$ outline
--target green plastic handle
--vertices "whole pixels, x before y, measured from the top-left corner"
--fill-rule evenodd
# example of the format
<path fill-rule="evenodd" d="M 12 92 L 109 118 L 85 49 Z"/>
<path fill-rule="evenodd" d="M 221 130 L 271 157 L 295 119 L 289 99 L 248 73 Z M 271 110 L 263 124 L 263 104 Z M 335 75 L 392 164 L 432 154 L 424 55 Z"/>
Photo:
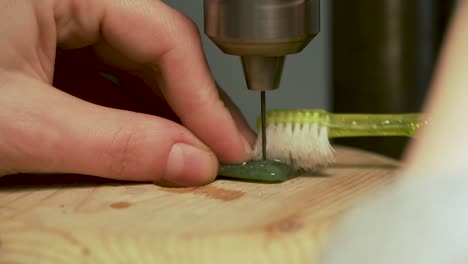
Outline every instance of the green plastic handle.
<path fill-rule="evenodd" d="M 328 134 L 329 138 L 346 137 L 381 136 L 406 136 L 410 137 L 414 136 L 415 131 L 429 124 L 429 120 L 425 119 L 422 114 L 416 113 L 392 114 L 364 114 L 330 113 L 326 111 L 318 109 L 282 109 L 278 110 L 268 110 L 266 119 L 267 121 L 267 127 L 273 124 L 280 125 L 312 125 L 316 124 L 319 128 L 324 127 L 328 128 Z M 261 126 L 261 121 L 260 117 L 256 125 Z"/>

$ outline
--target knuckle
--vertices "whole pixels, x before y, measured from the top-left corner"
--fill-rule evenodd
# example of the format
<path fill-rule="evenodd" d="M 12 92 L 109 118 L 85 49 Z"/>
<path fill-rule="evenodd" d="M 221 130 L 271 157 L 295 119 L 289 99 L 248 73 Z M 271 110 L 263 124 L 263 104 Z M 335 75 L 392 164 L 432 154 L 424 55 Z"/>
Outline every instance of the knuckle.
<path fill-rule="evenodd" d="M 176 11 L 174 16 L 175 26 L 177 29 L 177 37 L 183 36 L 187 37 L 191 39 L 196 39 L 200 37 L 200 32 L 198 27 L 196 23 L 189 17 L 184 14 L 177 11 Z"/>
<path fill-rule="evenodd" d="M 109 158 L 108 161 L 108 172 L 112 177 L 119 178 L 123 178 L 130 173 L 131 173 L 131 169 L 137 160 L 138 156 L 138 150 L 143 142 L 142 135 L 138 133 L 136 129 L 125 126 L 121 127 L 114 132 L 112 138 L 111 146 L 108 153 Z"/>
<path fill-rule="evenodd" d="M 200 36 L 200 32 L 198 27 L 196 23 L 192 20 L 184 15 L 185 19 L 186 29 L 190 36 L 199 38 L 198 37 Z"/>

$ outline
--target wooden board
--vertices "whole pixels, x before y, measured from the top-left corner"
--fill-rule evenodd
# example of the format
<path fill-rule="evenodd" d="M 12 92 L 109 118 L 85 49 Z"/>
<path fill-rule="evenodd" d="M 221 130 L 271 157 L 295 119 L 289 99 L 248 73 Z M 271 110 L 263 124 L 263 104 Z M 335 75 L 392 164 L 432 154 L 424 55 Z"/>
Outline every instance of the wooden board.
<path fill-rule="evenodd" d="M 0 178 L 0 263 L 205 263 L 312 263 L 325 239 L 332 223 L 363 194 L 390 182 L 398 168 L 399 162 L 374 154 L 342 147 L 337 149 L 337 164 L 316 175 L 307 175 L 279 184 L 264 184 L 225 180 L 218 180 L 209 185 L 196 188 L 164 188 L 149 184 L 115 182 L 89 177 L 79 177 L 67 175 L 10 177 Z"/>

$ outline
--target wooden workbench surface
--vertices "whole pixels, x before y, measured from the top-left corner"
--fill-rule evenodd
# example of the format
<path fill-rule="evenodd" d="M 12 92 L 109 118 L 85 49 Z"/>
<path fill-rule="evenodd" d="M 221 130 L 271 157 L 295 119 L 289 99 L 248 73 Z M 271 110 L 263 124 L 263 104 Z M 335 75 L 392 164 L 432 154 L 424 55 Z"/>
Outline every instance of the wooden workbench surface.
<path fill-rule="evenodd" d="M 323 171 L 318 175 L 305 175 L 280 184 L 265 184 L 227 180 L 218 180 L 207 186 L 195 188 L 164 188 L 149 184 L 117 182 L 89 177 L 64 175 L 48 176 L 31 175 L 0 178 L 0 263 L 198 263 L 312 263 L 320 247 L 326 239 L 327 231 L 340 214 L 367 191 L 371 191 L 391 181 L 398 168 L 398 162 L 375 154 L 346 148 L 336 148 L 337 164 Z"/>

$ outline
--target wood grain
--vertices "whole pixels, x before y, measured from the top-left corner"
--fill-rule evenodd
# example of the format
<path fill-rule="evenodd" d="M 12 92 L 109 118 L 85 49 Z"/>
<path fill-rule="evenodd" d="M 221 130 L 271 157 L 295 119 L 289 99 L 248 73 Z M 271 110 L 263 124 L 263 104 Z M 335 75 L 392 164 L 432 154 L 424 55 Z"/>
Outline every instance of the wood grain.
<path fill-rule="evenodd" d="M 127 183 L 67 175 L 56 175 L 52 177 L 30 175 L 13 179 L 0 179 L 0 263 L 217 263 L 312 263 L 320 248 L 326 240 L 328 230 L 338 216 L 365 193 L 391 182 L 399 166 L 398 162 L 378 155 L 352 149 L 339 147 L 337 151 L 337 164 L 316 175 L 305 175 L 280 184 L 264 184 L 220 179 L 209 185 L 196 188 L 164 188 L 149 184 Z"/>

